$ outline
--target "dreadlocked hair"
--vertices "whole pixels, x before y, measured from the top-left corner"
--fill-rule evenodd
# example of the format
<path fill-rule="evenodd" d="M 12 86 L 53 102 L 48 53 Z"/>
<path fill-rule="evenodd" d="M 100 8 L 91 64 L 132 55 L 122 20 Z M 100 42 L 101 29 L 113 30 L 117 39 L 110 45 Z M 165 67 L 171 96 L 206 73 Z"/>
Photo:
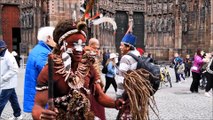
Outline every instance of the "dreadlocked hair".
<path fill-rule="evenodd" d="M 128 96 L 130 104 L 130 111 L 134 120 L 145 120 L 149 119 L 149 107 L 151 108 L 155 115 L 159 118 L 157 111 L 158 112 L 157 106 L 155 101 L 154 96 L 151 96 L 151 92 L 153 92 L 153 89 L 148 79 L 149 79 L 150 75 L 151 75 L 147 70 L 143 69 L 138 69 L 136 70 L 128 71 L 125 76 L 124 85 L 124 87 Z M 151 101 L 151 105 L 150 103 Z"/>

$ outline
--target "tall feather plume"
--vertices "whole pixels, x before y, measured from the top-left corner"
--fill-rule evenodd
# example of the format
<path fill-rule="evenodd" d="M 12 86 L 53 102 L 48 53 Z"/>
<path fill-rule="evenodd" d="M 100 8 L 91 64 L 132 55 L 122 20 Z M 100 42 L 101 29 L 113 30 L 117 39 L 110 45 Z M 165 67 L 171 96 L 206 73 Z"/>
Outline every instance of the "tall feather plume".
<path fill-rule="evenodd" d="M 107 22 L 111 24 L 112 24 L 114 32 L 117 28 L 117 25 L 115 21 L 111 18 L 107 17 L 102 17 L 96 20 L 93 20 L 93 23 L 92 21 L 93 25 L 98 25 L 102 23 Z"/>

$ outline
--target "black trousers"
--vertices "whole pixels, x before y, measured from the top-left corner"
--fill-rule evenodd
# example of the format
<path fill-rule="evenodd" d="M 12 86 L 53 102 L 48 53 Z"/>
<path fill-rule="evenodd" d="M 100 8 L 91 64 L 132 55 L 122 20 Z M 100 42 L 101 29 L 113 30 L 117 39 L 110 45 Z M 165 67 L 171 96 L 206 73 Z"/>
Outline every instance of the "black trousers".
<path fill-rule="evenodd" d="M 106 93 L 106 92 L 110 86 L 112 84 L 114 88 L 115 91 L 117 91 L 117 84 L 114 77 L 112 78 L 105 76 L 106 80 L 105 88 L 104 92 Z"/>
<path fill-rule="evenodd" d="M 201 78 L 201 74 L 199 73 L 192 72 L 192 77 L 193 79 L 190 89 L 191 92 L 198 92 L 198 87 L 200 82 L 199 82 Z"/>
<path fill-rule="evenodd" d="M 186 67 L 184 73 L 185 71 L 185 77 L 190 77 L 190 72 L 191 72 L 189 67 Z"/>
<path fill-rule="evenodd" d="M 205 75 L 207 79 L 207 84 L 205 90 L 205 92 L 209 92 L 211 88 L 213 91 L 213 74 L 211 74 L 207 72 L 206 73 Z"/>
<path fill-rule="evenodd" d="M 174 68 L 176 80 L 176 82 L 179 82 L 180 80 L 179 74 L 177 72 L 177 68 L 175 66 Z"/>

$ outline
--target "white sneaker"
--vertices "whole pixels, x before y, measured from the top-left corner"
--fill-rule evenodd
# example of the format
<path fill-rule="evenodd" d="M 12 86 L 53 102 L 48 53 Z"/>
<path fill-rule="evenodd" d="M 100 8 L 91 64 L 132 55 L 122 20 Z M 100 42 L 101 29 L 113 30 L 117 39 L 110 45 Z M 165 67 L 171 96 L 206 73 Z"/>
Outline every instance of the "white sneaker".
<path fill-rule="evenodd" d="M 4 118 L 0 117 L 0 120 L 4 120 Z"/>
<path fill-rule="evenodd" d="M 210 93 L 206 92 L 203 94 L 207 97 L 211 97 Z"/>
<path fill-rule="evenodd" d="M 23 118 L 23 116 L 21 115 L 18 117 L 12 117 L 8 119 L 10 120 L 22 120 Z"/>
<path fill-rule="evenodd" d="M 177 82 L 180 84 L 183 82 L 181 81 Z"/>

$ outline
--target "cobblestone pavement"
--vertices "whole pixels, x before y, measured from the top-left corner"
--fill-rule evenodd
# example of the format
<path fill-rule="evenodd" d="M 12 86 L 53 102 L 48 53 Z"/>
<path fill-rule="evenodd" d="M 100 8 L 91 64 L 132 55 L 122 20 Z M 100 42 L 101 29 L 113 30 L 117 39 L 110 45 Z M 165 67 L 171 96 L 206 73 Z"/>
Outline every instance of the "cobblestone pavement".
<path fill-rule="evenodd" d="M 205 97 L 204 94 L 204 90 L 199 90 L 199 93 L 193 93 L 193 94 L 189 92 L 189 88 L 192 80 L 191 76 L 190 78 L 186 78 L 186 81 L 182 83 L 175 83 L 175 81 L 176 80 L 172 79 L 173 85 L 173 87 L 171 88 L 164 86 L 160 89 L 157 92 L 154 96 L 155 96 L 155 100 L 158 108 L 158 113 L 160 120 L 213 120 L 213 97 Z M 16 90 L 21 108 L 23 107 L 23 82 L 25 69 L 20 69 L 18 86 Z M 10 103 L 8 103 L 5 108 L 2 114 L 2 118 L 6 120 L 11 117 L 13 116 L 12 107 L 11 109 Z M 113 109 L 106 108 L 106 116 L 107 120 L 115 120 L 116 116 L 118 112 L 117 110 Z M 115 94 L 114 90 L 112 86 L 110 86 L 109 91 L 108 89 L 107 94 L 114 98 L 115 98 Z M 31 114 L 22 112 L 24 120 L 30 120 L 32 119 Z M 156 120 L 157 118 L 155 114 L 150 110 L 150 119 L 152 120 Z M 169 68 L 172 76 L 172 78 L 175 78 L 174 75 L 173 69 Z M 104 79 L 104 74 L 103 76 L 103 81 Z"/>

